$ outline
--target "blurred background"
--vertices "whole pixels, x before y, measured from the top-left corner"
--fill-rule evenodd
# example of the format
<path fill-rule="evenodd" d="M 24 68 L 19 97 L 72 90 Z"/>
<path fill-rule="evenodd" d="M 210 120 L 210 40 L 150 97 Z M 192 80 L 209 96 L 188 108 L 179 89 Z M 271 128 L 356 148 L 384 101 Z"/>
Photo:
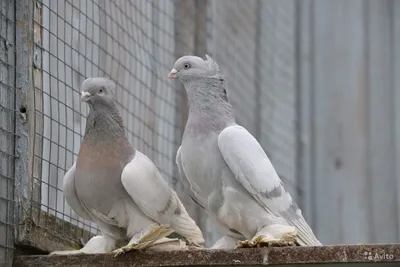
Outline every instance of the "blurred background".
<path fill-rule="evenodd" d="M 215 58 L 228 81 L 228 97 L 235 109 L 238 123 L 246 127 L 261 143 L 287 188 L 302 209 L 307 220 L 323 244 L 364 243 L 388 243 L 400 241 L 400 117 L 400 30 L 400 0 L 394 0 L 228 0 L 0 0 L 0 263 L 11 264 L 12 254 L 44 251 L 77 248 L 98 232 L 95 225 L 78 217 L 67 204 L 62 193 L 63 176 L 76 159 L 84 131 L 88 107 L 80 101 L 80 86 L 85 78 L 99 76 L 111 78 L 117 83 L 117 98 L 129 139 L 137 149 L 149 156 L 161 170 L 164 177 L 177 191 L 191 215 L 203 230 L 208 246 L 220 237 L 219 227 L 185 195 L 177 174 L 175 155 L 180 143 L 187 116 L 186 96 L 182 85 L 166 77 L 178 57 L 189 54 L 204 57 L 206 53 Z"/>

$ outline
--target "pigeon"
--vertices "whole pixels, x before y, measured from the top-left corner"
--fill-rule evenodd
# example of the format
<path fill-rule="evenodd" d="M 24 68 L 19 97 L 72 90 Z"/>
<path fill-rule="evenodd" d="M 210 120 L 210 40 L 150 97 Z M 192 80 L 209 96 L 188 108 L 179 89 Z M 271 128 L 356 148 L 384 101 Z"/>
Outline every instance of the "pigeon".
<path fill-rule="evenodd" d="M 187 93 L 189 111 L 181 145 L 177 151 L 176 161 L 182 183 L 187 190 L 191 198 L 220 223 L 225 234 L 210 247 L 213 249 L 231 249 L 239 247 L 278 246 L 322 246 L 305 220 L 300 209 L 287 191 L 265 152 L 257 140 L 243 127 L 236 123 L 234 110 L 228 99 L 227 88 L 227 82 L 215 60 L 206 54 L 206 60 L 196 56 L 183 56 L 177 60 L 167 78 L 179 80 L 184 86 Z"/>
<path fill-rule="evenodd" d="M 114 252 L 118 255 L 131 250 L 148 248 L 161 249 L 159 245 L 163 244 L 168 248 L 169 243 L 177 239 L 165 238 L 175 232 L 186 240 L 191 245 L 201 247 L 204 242 L 202 232 L 188 213 L 174 190 L 172 190 L 163 178 L 153 162 L 145 155 L 133 148 L 126 136 L 123 121 L 118 111 L 115 96 L 115 83 L 108 79 L 99 77 L 86 79 L 82 84 L 81 100 L 88 104 L 90 110 L 87 120 L 85 132 L 78 155 L 77 160 L 65 175 L 63 182 L 64 194 L 68 203 L 75 212 L 83 218 L 95 222 L 102 234 L 92 237 L 82 249 L 70 251 L 54 251 L 51 255 L 84 253 L 89 254 Z M 121 248 L 115 249 L 118 243 L 130 239 L 129 243 Z M 182 243 L 179 238 L 178 248 Z"/>

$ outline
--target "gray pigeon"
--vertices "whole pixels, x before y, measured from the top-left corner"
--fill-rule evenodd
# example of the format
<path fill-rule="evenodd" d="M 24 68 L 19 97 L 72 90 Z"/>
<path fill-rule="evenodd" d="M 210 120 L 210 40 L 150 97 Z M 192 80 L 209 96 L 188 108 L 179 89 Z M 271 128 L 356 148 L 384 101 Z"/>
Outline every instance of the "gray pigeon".
<path fill-rule="evenodd" d="M 85 133 L 76 162 L 66 174 L 64 178 L 64 194 L 68 203 L 79 216 L 96 223 L 102 234 L 94 237 L 81 249 L 76 251 L 56 251 L 51 254 L 100 253 L 105 253 L 113 250 L 117 254 L 134 249 L 140 249 L 175 240 L 164 238 L 175 231 L 190 243 L 200 245 L 204 243 L 202 232 L 191 218 L 175 192 L 169 186 L 151 160 L 146 156 L 132 147 L 125 134 L 123 122 L 116 105 L 114 82 L 105 78 L 89 78 L 82 83 L 82 101 L 87 102 L 90 108 Z M 127 238 L 131 239 L 128 245 L 116 250 L 117 242 Z"/>
<path fill-rule="evenodd" d="M 222 76 L 217 64 L 213 59 L 206 55 L 206 60 L 195 56 L 185 56 L 178 59 L 168 76 L 171 79 L 178 79 L 184 84 L 188 98 L 189 114 L 181 145 L 177 153 L 176 159 L 182 182 L 188 190 L 191 197 L 212 216 L 218 220 L 227 234 L 217 241 L 211 248 L 223 248 L 269 246 L 289 246 L 293 245 L 308 246 L 320 246 L 321 244 L 317 239 L 302 215 L 301 211 L 283 185 L 268 157 L 256 139 L 243 127 L 236 123 L 233 109 L 228 100 L 227 93 L 226 81 Z"/>

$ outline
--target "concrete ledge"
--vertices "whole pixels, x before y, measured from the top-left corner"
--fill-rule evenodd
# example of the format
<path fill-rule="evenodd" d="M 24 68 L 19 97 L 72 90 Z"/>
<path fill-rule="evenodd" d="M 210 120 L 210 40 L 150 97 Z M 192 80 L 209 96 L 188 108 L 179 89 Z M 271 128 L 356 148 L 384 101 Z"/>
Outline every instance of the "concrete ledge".
<path fill-rule="evenodd" d="M 114 266 L 116 267 L 139 266 L 233 266 L 251 266 L 270 265 L 283 266 L 287 265 L 306 266 L 350 266 L 354 266 L 355 262 L 359 266 L 400 266 L 400 244 L 382 244 L 377 245 L 344 245 L 317 247 L 298 247 L 241 249 L 231 250 L 202 250 L 159 252 L 144 251 L 132 252 L 116 257 L 111 254 L 87 255 L 55 256 L 15 256 L 14 267 L 50 266 L 59 267 L 63 266 L 74 267 Z"/>

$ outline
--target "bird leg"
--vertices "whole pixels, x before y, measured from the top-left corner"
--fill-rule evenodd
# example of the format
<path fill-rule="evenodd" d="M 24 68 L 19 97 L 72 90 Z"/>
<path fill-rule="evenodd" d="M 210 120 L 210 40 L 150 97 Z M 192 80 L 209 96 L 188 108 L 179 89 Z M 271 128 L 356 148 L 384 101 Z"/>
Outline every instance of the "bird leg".
<path fill-rule="evenodd" d="M 161 240 L 161 243 L 165 243 L 167 240 L 163 239 L 175 231 L 168 225 L 162 225 L 152 224 L 148 230 L 137 235 L 134 235 L 131 240 L 127 245 L 113 251 L 115 257 L 126 252 L 133 250 L 141 250 L 158 244 L 157 241 Z M 169 241 L 175 241 L 177 240 L 169 239 Z"/>
<path fill-rule="evenodd" d="M 277 247 L 292 246 L 296 246 L 297 231 L 295 227 L 283 225 L 275 224 L 271 225 L 261 228 L 251 240 L 239 241 L 237 247 L 238 248 L 266 247 Z"/>
<path fill-rule="evenodd" d="M 96 254 L 107 253 L 111 251 L 115 248 L 116 244 L 116 239 L 107 236 L 102 236 L 98 235 L 93 237 L 86 243 L 84 247 L 78 250 L 56 251 L 50 253 L 49 255 L 63 255 L 84 254 Z"/>

